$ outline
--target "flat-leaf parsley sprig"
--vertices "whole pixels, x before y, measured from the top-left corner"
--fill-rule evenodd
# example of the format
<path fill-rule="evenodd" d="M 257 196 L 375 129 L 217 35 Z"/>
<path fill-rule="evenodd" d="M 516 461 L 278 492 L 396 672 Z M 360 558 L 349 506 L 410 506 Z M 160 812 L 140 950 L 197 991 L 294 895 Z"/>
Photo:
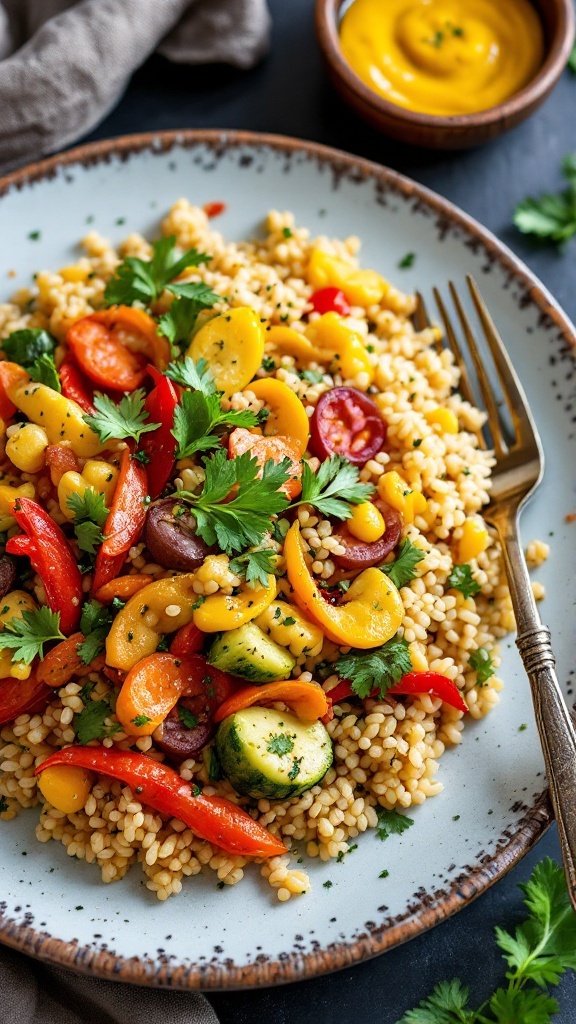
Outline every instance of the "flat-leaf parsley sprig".
<path fill-rule="evenodd" d="M 268 576 L 274 573 L 277 556 L 276 552 L 269 548 L 263 548 L 246 552 L 234 558 L 229 565 L 230 570 L 237 576 L 244 578 L 249 585 L 258 586 L 256 585 L 267 586 Z"/>
<path fill-rule="evenodd" d="M 107 284 L 104 295 L 106 305 L 124 304 L 129 306 L 138 301 L 147 306 L 154 302 L 168 285 L 188 269 L 210 261 L 210 256 L 193 248 L 181 255 L 177 253 L 175 236 L 161 238 L 153 244 L 153 254 L 151 260 L 147 261 L 134 257 L 127 257 L 116 269 L 115 274 Z"/>
<path fill-rule="evenodd" d="M 407 1012 L 396 1024 L 549 1024 L 559 1008 L 557 1001 L 548 994 L 547 989 L 558 984 L 566 970 L 576 970 L 576 915 L 571 905 L 561 867 L 547 857 L 536 866 L 528 882 L 520 885 L 528 913 L 527 919 L 511 933 L 497 926 L 496 939 L 509 968 L 505 975 L 509 985 L 500 987 L 476 1011 L 469 1006 L 469 990 L 457 979 L 437 984 L 432 993 L 414 1009 Z"/>
<path fill-rule="evenodd" d="M 566 244 L 576 233 L 576 152 L 566 156 L 562 163 L 562 172 L 567 182 L 565 189 L 553 194 L 542 194 L 538 198 L 528 197 L 519 203 L 514 210 L 514 224 L 522 233 L 533 235 L 543 240 L 554 242 L 560 246 Z"/>
<path fill-rule="evenodd" d="M 401 636 L 396 635 L 381 647 L 368 652 L 352 652 L 339 658 L 333 667 L 341 678 L 349 682 L 353 692 L 363 699 L 376 691 L 380 697 L 384 697 L 389 688 L 400 681 L 402 677 L 411 671 L 411 661 L 408 642 Z"/>
<path fill-rule="evenodd" d="M 350 518 L 352 511 L 351 505 L 360 504 L 368 500 L 376 489 L 370 484 L 359 482 L 359 468 L 348 462 L 344 457 L 335 455 L 330 457 L 323 462 L 315 474 L 305 459 L 303 462 L 302 491 L 298 501 L 291 504 L 293 508 L 301 504 L 310 504 L 324 515 L 344 520 Z"/>
<path fill-rule="evenodd" d="M 223 297 L 214 292 L 204 282 L 192 282 L 179 285 L 171 284 L 166 287 L 176 296 L 170 307 L 169 311 L 160 317 L 158 325 L 158 332 L 166 336 L 170 343 L 175 354 L 180 351 L 180 346 L 187 345 L 196 326 L 198 315 L 205 310 L 210 309 L 217 303 L 223 301 Z"/>
<path fill-rule="evenodd" d="M 60 613 L 51 611 L 47 606 L 43 606 L 37 610 L 23 612 L 22 617 L 17 617 L 6 623 L 0 635 L 0 650 L 9 649 L 13 650 L 12 661 L 22 661 L 29 665 L 36 656 L 44 657 L 44 644 L 53 640 L 66 640 L 65 636 L 60 630 Z"/>
<path fill-rule="evenodd" d="M 248 451 L 237 458 L 229 459 L 224 449 L 219 449 L 203 463 L 206 475 L 202 491 L 198 494 L 183 489 L 175 493 L 178 500 L 190 504 L 197 523 L 196 530 L 200 537 L 209 545 L 217 544 L 228 555 L 236 554 L 258 545 L 269 531 L 271 517 L 283 512 L 288 506 L 288 499 L 280 487 L 289 479 L 290 459 L 284 459 L 278 464 L 269 459 L 262 468 Z"/>
<path fill-rule="evenodd" d="M 130 394 L 123 396 L 117 404 L 105 394 L 95 393 L 93 403 L 97 411 L 94 415 L 86 415 L 82 418 L 98 435 L 101 441 L 105 442 L 111 439 L 121 440 L 131 438 L 138 443 L 142 434 L 157 429 L 161 424 L 147 421 L 148 415 L 144 407 L 145 399 L 145 390 L 138 389 Z"/>

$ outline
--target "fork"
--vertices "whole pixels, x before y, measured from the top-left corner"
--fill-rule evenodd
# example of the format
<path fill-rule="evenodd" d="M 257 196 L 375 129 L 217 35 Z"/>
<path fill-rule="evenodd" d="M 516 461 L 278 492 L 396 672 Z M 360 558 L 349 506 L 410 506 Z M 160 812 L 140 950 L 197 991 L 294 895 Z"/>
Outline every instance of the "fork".
<path fill-rule="evenodd" d="M 484 511 L 484 517 L 496 530 L 500 540 L 517 627 L 517 645 L 530 682 L 536 720 L 543 752 L 551 799 L 557 821 L 563 862 L 572 906 L 576 909 L 576 732 L 557 680 L 550 630 L 541 621 L 533 595 L 525 560 L 519 539 L 518 518 L 520 509 L 532 495 L 542 479 L 544 464 L 542 445 L 523 390 L 493 320 L 473 278 L 467 275 L 466 281 L 498 378 L 509 420 L 502 415 L 465 309 L 453 283 L 449 283 L 450 294 L 474 369 L 487 416 L 487 425 L 496 460 L 492 475 L 491 501 Z M 446 341 L 461 372 L 459 389 L 465 399 L 477 406 L 467 365 L 453 323 L 438 288 L 433 288 L 433 295 L 444 326 Z M 418 292 L 414 324 L 419 331 L 430 324 L 423 298 Z M 483 448 L 487 445 L 480 433 L 479 439 Z"/>

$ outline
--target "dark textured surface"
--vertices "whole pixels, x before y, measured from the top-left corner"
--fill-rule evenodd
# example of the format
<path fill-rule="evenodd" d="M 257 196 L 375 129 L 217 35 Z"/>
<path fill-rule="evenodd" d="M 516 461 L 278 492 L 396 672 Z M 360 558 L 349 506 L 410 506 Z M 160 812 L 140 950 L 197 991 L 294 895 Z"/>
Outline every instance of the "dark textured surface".
<path fill-rule="evenodd" d="M 221 67 L 198 69 L 172 66 L 160 58 L 153 58 L 136 75 L 120 105 L 88 139 L 156 129 L 214 127 L 259 130 L 301 137 L 337 147 L 386 164 L 433 188 L 481 221 L 516 251 L 541 278 L 572 317 L 576 319 L 576 298 L 574 261 L 576 241 L 565 256 L 534 246 L 511 228 L 511 210 L 521 197 L 560 185 L 559 163 L 564 154 L 576 148 L 576 79 L 566 73 L 551 98 L 531 120 L 497 141 L 475 151 L 446 155 L 409 150 L 377 135 L 354 119 L 325 81 L 313 35 L 313 0 L 270 0 L 274 23 L 272 50 L 265 62 L 252 72 L 244 73 Z M 472 988 L 473 1001 L 481 1002 L 503 978 L 503 962 L 492 938 L 495 923 L 511 929 L 522 917 L 522 901 L 515 884 L 526 879 L 535 863 L 545 855 L 560 858 L 555 828 L 538 845 L 516 869 L 466 910 L 425 935 L 381 957 L 335 975 L 282 988 L 210 996 L 223 1024 L 246 1024 L 266 1020 L 279 1024 L 340 1024 L 353 1020 L 362 1024 L 392 1024 L 441 980 L 458 976 Z M 576 980 L 571 975 L 561 985 L 558 1024 L 571 1024 L 576 1018 Z"/>

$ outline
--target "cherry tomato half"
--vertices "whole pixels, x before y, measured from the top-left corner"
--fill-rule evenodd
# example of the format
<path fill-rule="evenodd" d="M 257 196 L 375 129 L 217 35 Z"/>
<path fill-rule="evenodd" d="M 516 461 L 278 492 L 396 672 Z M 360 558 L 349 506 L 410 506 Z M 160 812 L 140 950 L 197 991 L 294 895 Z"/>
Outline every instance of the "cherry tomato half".
<path fill-rule="evenodd" d="M 0 679 L 0 725 L 10 722 L 25 712 L 30 714 L 43 711 L 54 696 L 54 691 L 43 682 L 38 681 L 33 671 L 29 678 L 25 680 L 19 680 L 11 677 Z"/>
<path fill-rule="evenodd" d="M 381 563 L 396 546 L 400 537 L 402 526 L 402 520 L 400 514 L 390 506 L 378 498 L 373 498 L 373 502 L 382 515 L 385 523 L 385 531 L 381 538 L 373 542 L 362 541 L 353 536 L 348 529 L 345 521 L 339 524 L 333 531 L 333 536 L 337 538 L 338 542 L 345 550 L 343 554 L 338 555 L 334 553 L 331 557 L 339 568 L 348 569 L 367 568 Z"/>
<path fill-rule="evenodd" d="M 351 313 L 351 308 L 345 295 L 341 289 L 334 287 L 325 287 L 314 292 L 309 300 L 313 311 L 322 314 L 329 312 L 335 312 L 343 316 L 347 316 Z"/>
<path fill-rule="evenodd" d="M 386 438 L 386 427 L 374 402 L 361 391 L 350 387 L 336 387 L 321 395 L 311 421 L 311 434 L 310 447 L 314 455 L 323 460 L 332 455 L 342 455 L 352 464 L 361 466 L 381 450 Z"/>

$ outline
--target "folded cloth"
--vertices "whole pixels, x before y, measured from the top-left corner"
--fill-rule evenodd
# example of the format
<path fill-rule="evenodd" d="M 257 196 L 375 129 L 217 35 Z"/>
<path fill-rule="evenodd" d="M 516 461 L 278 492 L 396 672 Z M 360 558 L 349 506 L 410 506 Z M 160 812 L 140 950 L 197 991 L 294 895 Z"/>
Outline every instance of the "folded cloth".
<path fill-rule="evenodd" d="M 42 965 L 0 946 L 0 1024 L 142 1024 L 142 1020 L 149 1024 L 218 1024 L 218 1019 L 205 997 L 199 993 L 187 993 L 144 988 L 75 975 L 67 971 Z"/>
<path fill-rule="evenodd" d="M 0 0 L 0 174 L 69 144 L 98 124 L 117 103 L 133 73 L 155 49 L 172 61 L 194 64 L 222 62 L 241 68 L 250 68 L 265 54 L 268 44 L 270 20 L 265 0 Z"/>

